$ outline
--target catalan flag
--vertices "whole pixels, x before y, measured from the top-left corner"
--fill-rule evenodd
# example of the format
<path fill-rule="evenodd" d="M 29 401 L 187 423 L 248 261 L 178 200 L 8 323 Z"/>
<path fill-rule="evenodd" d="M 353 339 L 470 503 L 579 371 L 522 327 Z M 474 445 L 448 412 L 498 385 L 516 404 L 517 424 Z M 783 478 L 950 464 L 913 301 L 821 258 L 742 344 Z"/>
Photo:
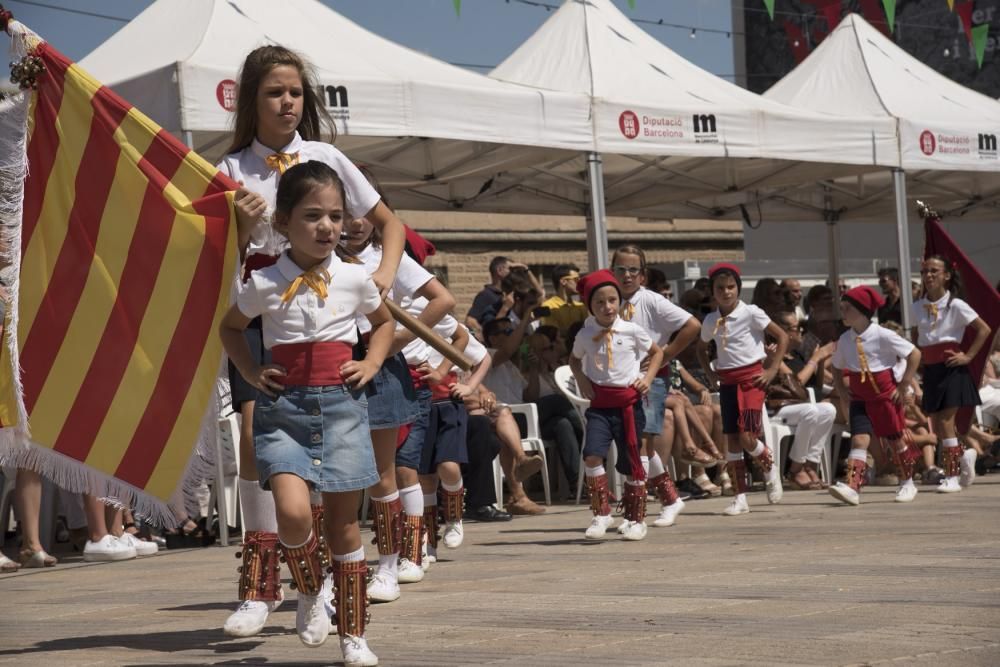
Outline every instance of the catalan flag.
<path fill-rule="evenodd" d="M 7 456 L 34 468 L 72 490 L 114 496 L 149 515 L 167 517 L 163 503 L 177 487 L 204 425 L 215 426 L 211 417 L 222 354 L 217 328 L 228 302 L 237 256 L 232 193 L 236 184 L 23 26 L 12 21 L 7 29 L 28 51 L 22 69 L 45 67 L 35 78 L 36 88 L 4 102 L 0 127 L 2 146 L 21 146 L 28 177 L 6 168 L 0 175 L 0 210 L 7 204 L 7 248 L 15 273 L 6 319 L 6 340 L 0 361 L 0 413 Z M 11 205 L 20 199 L 21 211 L 11 219 Z"/>

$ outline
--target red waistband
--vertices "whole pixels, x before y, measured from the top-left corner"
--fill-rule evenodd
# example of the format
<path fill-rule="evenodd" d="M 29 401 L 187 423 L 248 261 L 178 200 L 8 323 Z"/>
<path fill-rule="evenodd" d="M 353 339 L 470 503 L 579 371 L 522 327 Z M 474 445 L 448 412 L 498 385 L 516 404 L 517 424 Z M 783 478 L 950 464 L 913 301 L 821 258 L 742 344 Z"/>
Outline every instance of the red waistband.
<path fill-rule="evenodd" d="M 946 342 L 922 347 L 921 348 L 922 362 L 926 365 L 940 364 L 946 362 L 948 358 L 945 352 L 962 352 L 961 346 L 956 342 Z"/>
<path fill-rule="evenodd" d="M 255 253 L 246 257 L 244 264 L 244 269 L 242 279 L 243 283 L 248 280 L 252 271 L 274 265 L 278 260 L 281 255 L 270 255 L 262 253 Z"/>
<path fill-rule="evenodd" d="M 848 371 L 847 375 L 850 381 L 850 393 L 853 400 L 869 401 L 879 399 L 884 399 L 890 396 L 897 386 L 892 369 L 885 369 L 880 371 L 872 373 L 870 377 L 855 371 Z"/>
<path fill-rule="evenodd" d="M 429 384 L 432 394 L 432 401 L 451 400 L 450 390 L 452 385 L 458 382 L 458 377 L 456 372 L 449 372 L 440 383 L 433 384 Z"/>
<path fill-rule="evenodd" d="M 593 396 L 589 406 L 598 409 L 620 409 L 622 413 L 626 449 L 633 479 L 645 481 L 646 477 L 641 461 L 639 446 L 639 435 L 636 428 L 634 417 L 635 406 L 642 398 L 642 394 L 635 387 L 617 387 L 592 384 Z"/>
<path fill-rule="evenodd" d="M 763 373 L 763 363 L 759 361 L 742 367 L 726 369 L 717 369 L 717 373 L 722 384 L 731 385 L 752 381 L 757 377 Z"/>
<path fill-rule="evenodd" d="M 599 408 L 621 408 L 634 405 L 642 399 L 642 395 L 638 390 L 631 386 L 627 387 L 603 386 L 592 383 L 593 391 L 593 398 L 590 403 L 590 407 Z"/>
<path fill-rule="evenodd" d="M 286 373 L 282 380 L 283 384 L 294 386 L 327 386 L 345 384 L 340 369 L 343 364 L 352 359 L 352 346 L 343 342 L 318 342 L 296 343 L 276 346 L 271 349 L 272 362 L 286 368 Z"/>

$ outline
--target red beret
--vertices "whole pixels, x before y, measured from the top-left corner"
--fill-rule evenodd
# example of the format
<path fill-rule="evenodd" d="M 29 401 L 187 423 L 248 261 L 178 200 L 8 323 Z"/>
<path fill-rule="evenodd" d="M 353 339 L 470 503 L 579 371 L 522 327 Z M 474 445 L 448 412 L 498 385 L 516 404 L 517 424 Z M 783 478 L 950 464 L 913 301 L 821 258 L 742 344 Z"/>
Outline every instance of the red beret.
<path fill-rule="evenodd" d="M 407 252 L 414 260 L 423 265 L 428 256 L 436 254 L 436 249 L 433 244 L 408 226 L 404 225 L 405 233 L 405 248 Z"/>
<path fill-rule="evenodd" d="M 867 286 L 858 286 L 847 291 L 841 298 L 842 300 L 850 303 L 870 319 L 878 309 L 886 303 L 881 295 L 871 287 Z"/>
<path fill-rule="evenodd" d="M 587 306 L 588 312 L 592 312 L 590 304 L 592 294 L 599 288 L 603 286 L 610 285 L 616 289 L 621 299 L 622 292 L 620 284 L 612 272 L 607 269 L 603 269 L 586 274 L 581 277 L 577 285 L 577 288 L 581 295 L 584 304 Z"/>
<path fill-rule="evenodd" d="M 740 270 L 736 265 L 724 262 L 714 264 L 709 270 L 708 275 L 710 281 L 714 281 L 714 277 L 719 273 L 731 274 L 737 283 L 738 290 L 742 291 L 742 283 Z"/>

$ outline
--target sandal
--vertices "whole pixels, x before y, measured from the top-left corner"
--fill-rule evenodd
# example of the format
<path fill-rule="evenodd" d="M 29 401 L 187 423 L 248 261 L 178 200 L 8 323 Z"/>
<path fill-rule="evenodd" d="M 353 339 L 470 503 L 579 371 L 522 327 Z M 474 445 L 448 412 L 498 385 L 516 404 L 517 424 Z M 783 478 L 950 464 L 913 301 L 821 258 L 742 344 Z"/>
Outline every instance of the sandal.
<path fill-rule="evenodd" d="M 21 565 L 0 552 L 0 573 L 12 573 L 16 572 L 20 569 Z"/>
<path fill-rule="evenodd" d="M 35 551 L 29 548 L 25 548 L 21 550 L 19 555 L 21 567 L 28 568 L 42 568 L 55 566 L 58 562 L 56 558 L 50 555 L 43 549 Z"/>
<path fill-rule="evenodd" d="M 712 483 L 707 474 L 703 473 L 693 478 L 694 483 L 700 488 L 712 497 L 718 497 L 722 495 L 722 489 L 718 486 Z"/>

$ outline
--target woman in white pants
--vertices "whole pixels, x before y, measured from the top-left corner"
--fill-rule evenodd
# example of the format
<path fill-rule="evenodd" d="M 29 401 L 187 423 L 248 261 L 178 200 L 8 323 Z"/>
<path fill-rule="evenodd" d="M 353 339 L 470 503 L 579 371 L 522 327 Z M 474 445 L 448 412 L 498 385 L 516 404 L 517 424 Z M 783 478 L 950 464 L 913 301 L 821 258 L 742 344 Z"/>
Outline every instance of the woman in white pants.
<path fill-rule="evenodd" d="M 789 338 L 788 351 L 779 372 L 780 382 L 775 380 L 779 390 L 784 386 L 785 397 L 779 399 L 781 406 L 774 415 L 794 428 L 794 442 L 789 455 L 791 462 L 788 472 L 788 486 L 802 490 L 825 488 L 818 474 L 819 464 L 829 446 L 837 409 L 830 403 L 814 403 L 802 399 L 805 395 L 805 387 L 813 387 L 817 392 L 821 389 L 825 367 L 835 348 L 833 343 L 817 347 L 808 358 L 802 353 L 802 335 L 798 319 L 794 312 L 779 312 L 773 320 L 785 330 Z M 790 397 L 798 392 L 798 400 Z"/>
<path fill-rule="evenodd" d="M 979 391 L 983 413 L 992 417 L 994 422 L 1000 422 L 1000 350 L 995 347 L 986 365 L 982 385 Z"/>

